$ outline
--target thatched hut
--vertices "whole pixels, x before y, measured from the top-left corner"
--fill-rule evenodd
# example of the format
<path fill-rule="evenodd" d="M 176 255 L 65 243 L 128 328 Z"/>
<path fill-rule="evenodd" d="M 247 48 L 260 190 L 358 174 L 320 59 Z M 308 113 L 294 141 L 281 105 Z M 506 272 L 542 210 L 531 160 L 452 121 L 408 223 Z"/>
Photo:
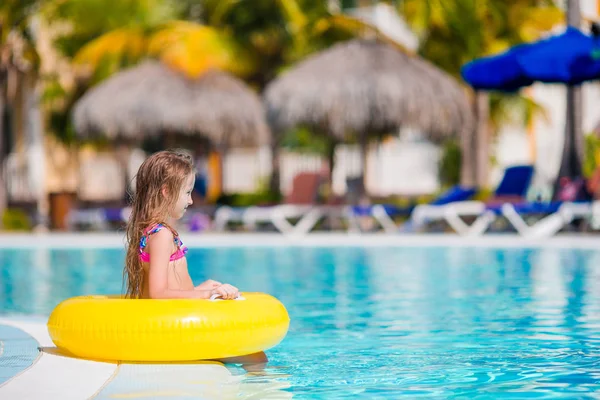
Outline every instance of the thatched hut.
<path fill-rule="evenodd" d="M 194 81 L 158 62 L 148 61 L 137 66 L 118 73 L 92 89 L 83 96 L 74 107 L 73 119 L 77 133 L 83 137 L 89 137 L 95 135 L 105 135 L 109 138 L 139 139 L 161 133 L 176 133 L 203 136 L 219 147 L 258 145 L 269 141 L 270 134 L 264 118 L 264 112 L 260 98 L 240 80 L 224 72 L 211 70 Z"/>
<path fill-rule="evenodd" d="M 172 146 L 175 135 L 197 136 L 215 146 L 223 155 L 229 147 L 256 146 L 268 143 L 271 137 L 260 97 L 240 80 L 224 72 L 213 70 L 209 71 L 197 79 L 191 79 L 157 61 L 147 61 L 137 66 L 118 73 L 87 92 L 74 106 L 73 119 L 76 132 L 83 138 L 103 136 L 116 141 L 139 142 L 148 137 L 163 135 L 167 146 Z M 126 145 L 125 150 L 118 152 L 121 164 L 125 165 L 129 152 Z"/>
<path fill-rule="evenodd" d="M 390 45 L 373 40 L 351 40 L 334 46 L 303 61 L 267 86 L 264 97 L 268 120 L 275 136 L 279 136 L 288 129 L 300 125 L 308 126 L 327 134 L 332 140 L 332 148 L 336 143 L 352 138 L 360 141 L 365 165 L 368 136 L 395 132 L 403 126 L 420 130 L 432 140 L 437 142 L 452 135 L 468 135 L 472 129 L 473 119 L 470 103 L 466 91 L 453 78 L 426 61 L 414 55 L 410 55 Z M 330 153 L 330 166 L 333 161 L 333 149 Z"/>

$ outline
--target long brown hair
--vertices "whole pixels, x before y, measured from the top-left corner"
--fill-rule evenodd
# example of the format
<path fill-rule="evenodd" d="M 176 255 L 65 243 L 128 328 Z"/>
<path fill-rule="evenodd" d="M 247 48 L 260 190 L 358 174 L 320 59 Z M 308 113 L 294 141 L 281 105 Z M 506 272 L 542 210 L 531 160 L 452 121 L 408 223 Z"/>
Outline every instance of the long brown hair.
<path fill-rule="evenodd" d="M 139 247 L 141 238 L 145 229 L 158 223 L 164 224 L 168 228 L 177 236 L 177 232 L 166 223 L 169 214 L 176 204 L 180 190 L 186 179 L 194 170 L 192 158 L 185 153 L 175 150 L 166 150 L 155 153 L 146 159 L 139 168 L 135 180 L 135 192 L 132 196 L 131 214 L 127 224 L 127 251 L 124 272 L 124 280 L 127 286 L 126 296 L 130 298 L 138 298 L 142 295 L 143 275 L 143 269 L 139 254 Z"/>

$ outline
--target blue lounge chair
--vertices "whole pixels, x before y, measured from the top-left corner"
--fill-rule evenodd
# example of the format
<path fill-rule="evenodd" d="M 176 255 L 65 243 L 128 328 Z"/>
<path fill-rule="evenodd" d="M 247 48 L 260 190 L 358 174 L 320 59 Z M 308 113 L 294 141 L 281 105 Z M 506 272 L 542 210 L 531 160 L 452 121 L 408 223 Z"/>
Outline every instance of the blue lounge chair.
<path fill-rule="evenodd" d="M 502 206 L 506 204 L 523 203 L 532 180 L 534 169 L 532 165 L 519 165 L 506 168 L 502 179 L 490 199 L 486 202 L 478 201 L 461 201 L 438 205 L 423 205 L 415 207 L 411 216 L 413 227 L 419 227 L 428 222 L 439 220 L 444 220 L 458 233 L 464 235 L 479 235 L 484 233 L 501 212 Z M 466 224 L 461 217 L 475 217 L 473 224 Z"/>
<path fill-rule="evenodd" d="M 416 206 L 403 207 L 399 207 L 391 205 L 378 204 L 374 205 L 362 205 L 350 207 L 348 217 L 350 231 L 360 231 L 356 218 L 368 216 L 373 217 L 382 227 L 386 232 L 391 233 L 398 231 L 398 227 L 393 220 L 394 217 L 411 215 Z M 437 206 L 468 200 L 475 195 L 476 189 L 459 185 L 455 185 L 428 203 L 428 205 Z M 405 229 L 409 229 L 411 223 L 409 221 L 401 226 Z"/>
<path fill-rule="evenodd" d="M 508 201 L 496 202 L 492 204 L 487 204 L 486 211 L 491 212 L 498 216 L 501 215 L 507 219 L 520 235 L 532 238 L 548 237 L 555 234 L 576 218 L 582 218 L 591 217 L 594 212 L 594 203 L 585 198 L 575 198 L 570 201 L 563 200 L 548 202 L 529 202 L 523 198 L 521 201 Z M 526 223 L 524 217 L 543 215 L 543 217 L 531 225 Z M 522 187 L 511 188 L 504 190 L 508 191 L 517 192 L 523 189 Z M 527 171 L 520 172 L 526 177 Z"/>
<path fill-rule="evenodd" d="M 524 202 L 532 180 L 534 172 L 534 167 L 530 165 L 520 165 L 506 168 L 502 179 L 491 198 L 485 203 L 491 206 L 495 204 L 508 202 L 515 203 Z"/>

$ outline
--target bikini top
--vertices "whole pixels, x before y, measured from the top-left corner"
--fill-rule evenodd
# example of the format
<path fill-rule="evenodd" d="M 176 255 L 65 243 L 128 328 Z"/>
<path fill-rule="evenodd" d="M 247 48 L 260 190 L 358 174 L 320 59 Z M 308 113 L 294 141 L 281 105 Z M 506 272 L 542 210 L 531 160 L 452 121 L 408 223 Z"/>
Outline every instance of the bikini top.
<path fill-rule="evenodd" d="M 146 262 L 150 262 L 150 257 L 149 253 L 145 252 L 144 249 L 146 246 L 148 237 L 166 227 L 161 224 L 157 224 L 147 228 L 144 232 L 140 240 L 139 254 L 141 261 Z M 170 257 L 170 261 L 174 261 L 184 257 L 188 250 L 184 245 L 178 235 L 174 235 L 174 242 L 177 248 L 177 249 Z"/>

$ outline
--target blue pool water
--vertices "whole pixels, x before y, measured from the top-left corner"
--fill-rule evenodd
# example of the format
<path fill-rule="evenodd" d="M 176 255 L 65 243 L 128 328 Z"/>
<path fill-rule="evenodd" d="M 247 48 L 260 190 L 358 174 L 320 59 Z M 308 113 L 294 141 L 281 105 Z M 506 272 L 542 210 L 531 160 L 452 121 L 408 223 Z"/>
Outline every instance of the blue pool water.
<path fill-rule="evenodd" d="M 534 398 L 600 398 L 600 251 L 567 249 L 411 248 L 334 248 L 281 247 L 277 248 L 193 248 L 188 254 L 191 275 L 196 282 L 209 278 L 229 282 L 246 291 L 268 292 L 279 298 L 287 306 L 291 319 L 290 331 L 282 344 L 267 352 L 271 362 L 263 375 L 248 375 L 247 380 L 278 380 L 290 384 L 288 390 L 298 399 L 337 399 L 458 398 L 473 399 Z M 56 304 L 67 297 L 89 293 L 104 294 L 120 292 L 123 251 L 114 249 L 56 250 L 0 250 L 0 313 L 48 315 Z"/>
<path fill-rule="evenodd" d="M 35 339 L 21 330 L 11 326 L 4 325 L 0 325 L 0 386 L 4 383 L 22 371 L 30 367 L 38 356 L 38 347 L 39 345 Z"/>

